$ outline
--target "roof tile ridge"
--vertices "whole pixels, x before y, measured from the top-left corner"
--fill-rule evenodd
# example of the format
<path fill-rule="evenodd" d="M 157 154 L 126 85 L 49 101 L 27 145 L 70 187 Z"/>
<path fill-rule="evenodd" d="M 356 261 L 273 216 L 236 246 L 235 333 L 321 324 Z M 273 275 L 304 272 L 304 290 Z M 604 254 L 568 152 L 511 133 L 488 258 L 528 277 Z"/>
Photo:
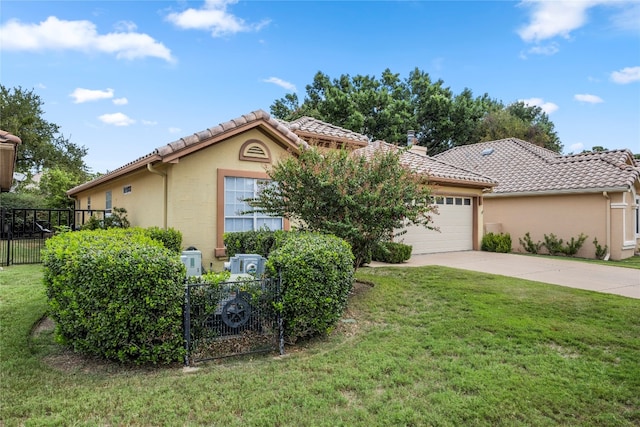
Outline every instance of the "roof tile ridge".
<path fill-rule="evenodd" d="M 449 167 L 451 167 L 458 170 L 469 173 L 473 175 L 481 177 L 490 181 L 494 183 L 498 183 L 493 178 L 487 175 L 482 174 L 472 170 L 464 168 L 446 161 L 429 156 L 427 156 L 427 158 L 432 160 L 432 161 L 440 163 Z M 411 153 L 417 155 L 419 155 L 416 153 Z"/>
<path fill-rule="evenodd" d="M 539 158 L 548 164 L 552 164 L 557 163 L 562 159 L 563 155 L 546 148 L 518 138 L 513 137 L 506 139 L 515 143 L 535 156 Z M 551 157 L 547 157 L 541 154 L 541 152 L 546 152 Z"/>

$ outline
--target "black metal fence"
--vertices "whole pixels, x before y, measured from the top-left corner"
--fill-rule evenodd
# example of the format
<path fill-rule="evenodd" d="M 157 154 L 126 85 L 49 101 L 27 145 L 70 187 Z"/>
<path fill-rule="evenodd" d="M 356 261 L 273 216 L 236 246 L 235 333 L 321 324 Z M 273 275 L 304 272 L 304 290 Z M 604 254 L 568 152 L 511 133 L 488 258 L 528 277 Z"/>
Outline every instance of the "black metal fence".
<path fill-rule="evenodd" d="M 216 284 L 196 283 L 185 285 L 184 334 L 186 352 L 185 361 L 186 365 L 212 359 L 279 350 L 280 354 L 284 354 L 284 342 L 282 318 L 276 308 L 280 300 L 281 280 L 271 278 L 255 279 L 251 277 L 239 276 L 229 281 Z"/>
<path fill-rule="evenodd" d="M 63 229 L 75 231 L 93 216 L 103 219 L 106 211 L 100 210 L 43 209 L 8 209 L 0 208 L 0 266 L 6 266 L 14 264 L 33 264 L 41 262 L 40 252 L 44 247 L 45 241 L 57 231 Z"/>

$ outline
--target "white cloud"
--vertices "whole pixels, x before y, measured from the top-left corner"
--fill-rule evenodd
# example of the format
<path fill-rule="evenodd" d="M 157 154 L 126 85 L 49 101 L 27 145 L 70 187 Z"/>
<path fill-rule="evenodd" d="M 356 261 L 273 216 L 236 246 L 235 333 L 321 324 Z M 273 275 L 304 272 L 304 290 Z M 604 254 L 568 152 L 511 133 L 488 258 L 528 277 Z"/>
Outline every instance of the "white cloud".
<path fill-rule="evenodd" d="M 625 84 L 637 81 L 640 81 L 640 66 L 633 67 L 626 67 L 619 71 L 615 71 L 611 73 L 610 77 L 613 82 L 620 84 Z"/>
<path fill-rule="evenodd" d="M 134 22 L 130 21 L 123 21 L 125 20 L 117 22 L 114 26 L 114 29 L 119 32 L 132 32 L 136 30 L 137 30 L 137 26 Z"/>
<path fill-rule="evenodd" d="M 68 96 L 74 98 L 74 103 L 82 103 L 100 100 L 103 99 L 109 99 L 113 97 L 114 91 L 113 89 L 109 88 L 105 90 L 94 90 L 81 88 L 77 88 Z"/>
<path fill-rule="evenodd" d="M 530 22 L 525 26 L 519 29 L 518 33 L 523 40 L 527 42 L 535 42 L 559 36 L 568 38 L 571 31 L 581 27 L 587 22 L 587 10 L 598 3 L 598 1 L 555 1 L 525 0 L 519 4 L 531 9 Z"/>
<path fill-rule="evenodd" d="M 604 100 L 598 96 L 589 94 L 577 94 L 573 97 L 578 101 L 593 104 L 602 103 L 605 101 Z"/>
<path fill-rule="evenodd" d="M 171 13 L 165 18 L 170 22 L 182 29 L 194 29 L 210 31 L 213 38 L 241 32 L 258 31 L 268 24 L 268 20 L 255 24 L 251 24 L 247 23 L 242 19 L 228 12 L 226 6 L 237 3 L 237 0 L 206 0 L 203 8 L 197 9 L 190 8 L 178 13 Z"/>
<path fill-rule="evenodd" d="M 154 126 L 158 124 L 158 122 L 157 121 L 141 120 L 142 124 L 146 126 Z"/>
<path fill-rule="evenodd" d="M 174 134 L 181 132 L 181 129 L 176 127 L 169 127 L 168 129 L 169 133 Z"/>
<path fill-rule="evenodd" d="M 548 115 L 558 110 L 560 108 L 557 104 L 550 102 L 546 102 L 541 98 L 531 98 L 527 99 L 518 100 L 528 106 L 538 106 Z"/>
<path fill-rule="evenodd" d="M 636 33 L 640 33 L 640 27 L 638 24 L 640 21 L 640 4 L 636 2 L 629 2 L 632 4 L 627 4 L 623 2 L 613 4 L 621 6 L 621 11 L 611 17 L 611 21 L 616 28 L 625 31 L 630 31 Z"/>
<path fill-rule="evenodd" d="M 104 114 L 98 117 L 99 120 L 106 124 L 117 126 L 128 126 L 134 124 L 135 120 L 131 119 L 126 115 L 122 113 L 115 113 L 111 114 Z"/>
<path fill-rule="evenodd" d="M 530 48 L 527 52 L 528 54 L 543 55 L 550 56 L 555 54 L 559 52 L 558 44 L 555 42 L 544 46 L 542 45 L 537 45 Z"/>
<path fill-rule="evenodd" d="M 264 81 L 262 82 L 271 83 L 272 83 L 290 91 L 297 92 L 296 86 L 293 84 L 276 77 L 271 77 L 267 79 L 262 80 Z"/>
<path fill-rule="evenodd" d="M 37 87 L 40 89 L 45 89 L 47 88 L 46 85 L 45 85 L 42 83 L 38 83 Z"/>
<path fill-rule="evenodd" d="M 46 20 L 36 24 L 24 24 L 17 20 L 11 20 L 0 27 L 0 46 L 5 50 L 30 51 L 57 50 L 74 50 L 84 52 L 98 52 L 114 54 L 118 59 L 135 59 L 147 57 L 156 57 L 170 62 L 174 61 L 170 50 L 161 43 L 155 40 L 147 34 L 131 32 L 116 32 L 100 35 L 97 31 L 95 23 L 85 20 L 71 21 L 61 20 L 51 15 Z"/>
<path fill-rule="evenodd" d="M 125 97 L 121 97 L 123 98 L 116 98 L 112 100 L 113 104 L 118 105 L 124 105 L 128 104 L 128 99 Z"/>
<path fill-rule="evenodd" d="M 575 143 L 569 146 L 570 153 L 581 153 L 584 149 L 584 145 L 581 143 Z"/>

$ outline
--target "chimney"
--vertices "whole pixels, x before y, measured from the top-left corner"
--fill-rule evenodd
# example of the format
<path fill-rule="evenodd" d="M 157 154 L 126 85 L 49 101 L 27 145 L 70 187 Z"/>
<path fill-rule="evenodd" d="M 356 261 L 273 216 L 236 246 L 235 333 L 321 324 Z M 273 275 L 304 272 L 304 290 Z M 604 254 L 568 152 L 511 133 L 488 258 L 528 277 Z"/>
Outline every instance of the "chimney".
<path fill-rule="evenodd" d="M 413 130 L 408 130 L 407 133 L 407 146 L 410 147 L 414 144 L 415 136 L 415 131 Z"/>

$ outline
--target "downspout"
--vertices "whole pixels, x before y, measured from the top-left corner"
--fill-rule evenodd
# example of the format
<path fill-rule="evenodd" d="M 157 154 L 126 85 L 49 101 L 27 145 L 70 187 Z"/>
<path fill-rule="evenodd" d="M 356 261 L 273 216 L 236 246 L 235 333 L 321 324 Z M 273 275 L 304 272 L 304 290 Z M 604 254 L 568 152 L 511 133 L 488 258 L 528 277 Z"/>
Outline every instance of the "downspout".
<path fill-rule="evenodd" d="M 607 200 L 606 203 L 606 242 L 607 252 L 603 260 L 608 261 L 610 257 L 611 245 L 611 201 L 607 191 L 603 191 L 602 195 Z"/>
<path fill-rule="evenodd" d="M 151 163 L 148 163 L 147 166 L 148 171 L 154 174 L 161 176 L 163 179 L 163 229 L 167 230 L 167 205 L 168 189 L 167 174 L 156 169 L 154 169 Z"/>

